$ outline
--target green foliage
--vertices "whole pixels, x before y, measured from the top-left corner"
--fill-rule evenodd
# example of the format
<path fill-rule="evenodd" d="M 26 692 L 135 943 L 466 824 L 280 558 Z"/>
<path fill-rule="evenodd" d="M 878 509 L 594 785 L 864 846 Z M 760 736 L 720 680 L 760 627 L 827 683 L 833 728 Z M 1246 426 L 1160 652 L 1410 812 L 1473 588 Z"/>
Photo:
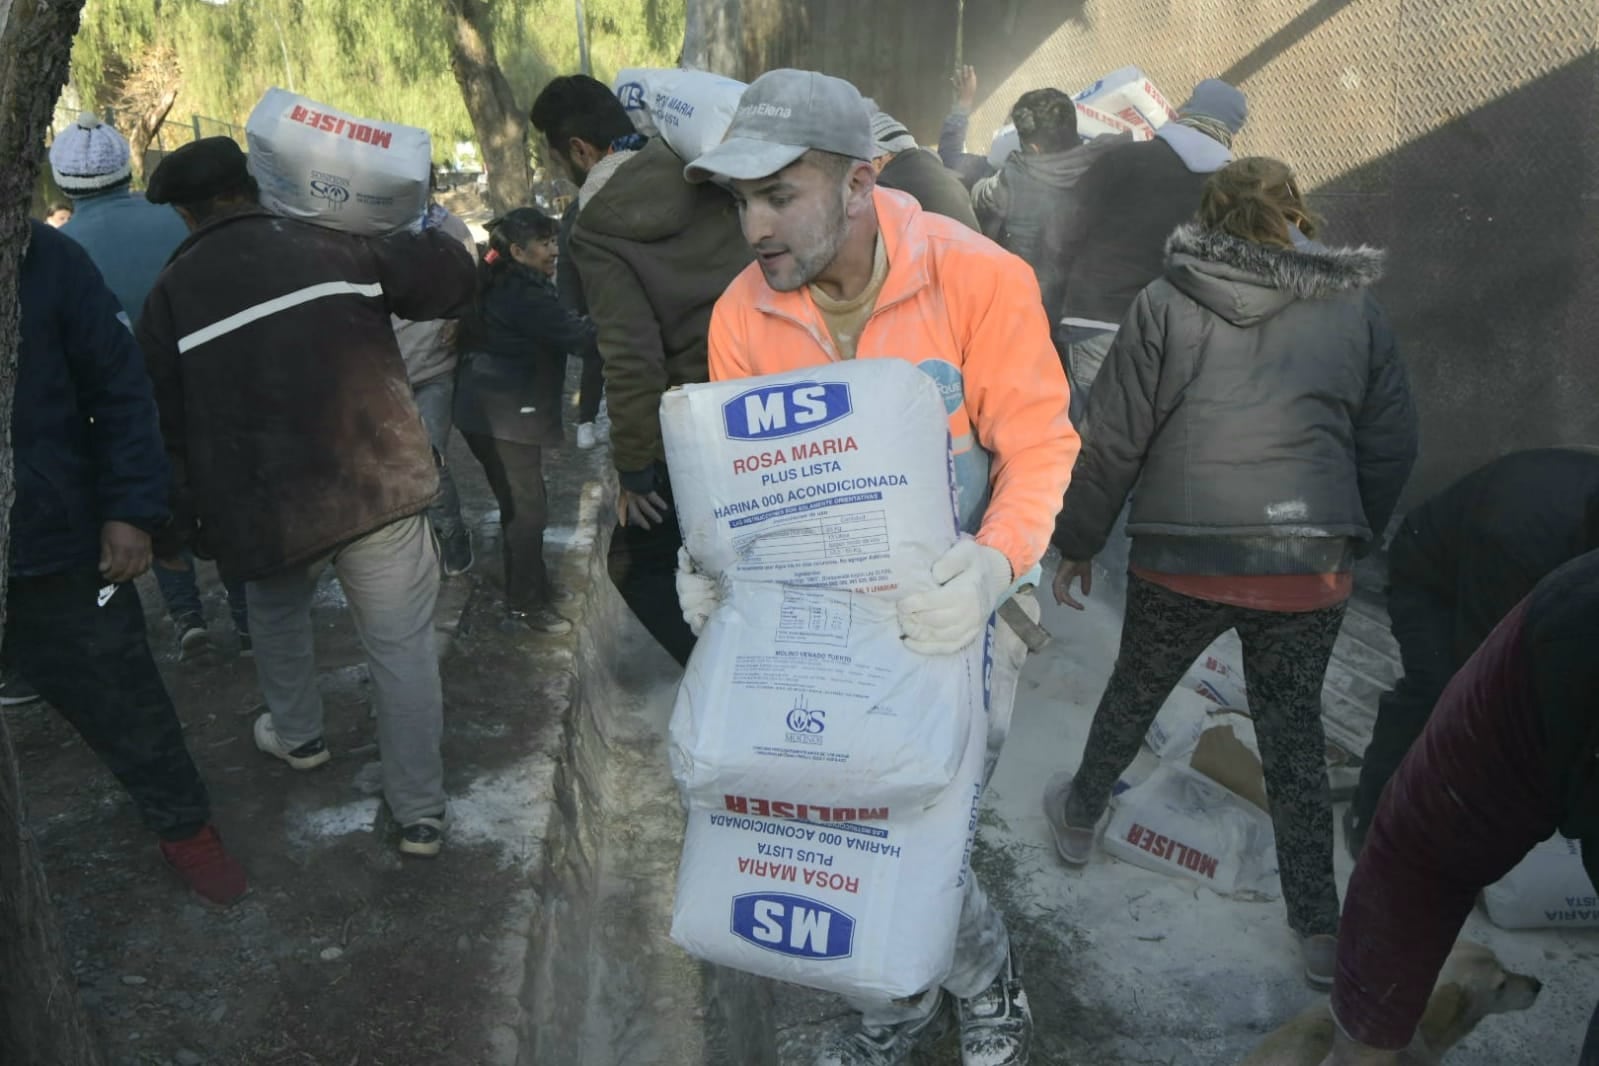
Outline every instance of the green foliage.
<path fill-rule="evenodd" d="M 452 154 L 454 142 L 472 140 L 471 125 L 450 67 L 448 18 L 442 0 L 234 0 L 221 7 L 200 0 L 88 0 L 73 54 L 74 77 L 88 105 L 105 106 L 109 77 L 155 40 L 171 42 L 183 67 L 182 89 L 171 119 L 178 123 L 198 114 L 241 125 L 265 88 L 286 85 L 283 46 L 297 91 L 342 110 L 428 128 L 440 159 Z M 492 0 L 495 45 L 501 65 L 524 111 L 542 84 L 557 74 L 577 71 L 579 50 L 573 0 Z M 608 81 L 620 69 L 633 66 L 671 66 L 675 61 L 684 29 L 684 0 L 585 0 L 594 75 Z"/>

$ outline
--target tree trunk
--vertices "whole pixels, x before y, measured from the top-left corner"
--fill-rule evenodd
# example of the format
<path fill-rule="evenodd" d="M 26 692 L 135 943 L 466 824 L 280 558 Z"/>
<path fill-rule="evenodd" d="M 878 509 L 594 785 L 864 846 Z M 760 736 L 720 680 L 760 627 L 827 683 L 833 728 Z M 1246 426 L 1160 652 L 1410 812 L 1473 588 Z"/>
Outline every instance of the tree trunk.
<path fill-rule="evenodd" d="M 133 173 L 140 184 L 144 184 L 147 178 L 145 162 L 150 143 L 161 128 L 178 95 L 179 87 L 175 85 L 162 93 L 151 108 L 140 119 L 129 139 Z"/>
<path fill-rule="evenodd" d="M 493 42 L 491 17 L 485 0 L 442 0 L 451 21 L 451 65 L 476 134 L 488 178 L 488 198 L 491 209 L 498 213 L 532 202 L 532 178 L 526 141 L 528 126 L 527 115 L 518 106 L 510 85 L 499 66 Z"/>
<path fill-rule="evenodd" d="M 679 58 L 680 66 L 717 73 L 736 78 L 741 77 L 743 64 L 740 0 L 686 0 L 684 45 Z"/>
<path fill-rule="evenodd" d="M 10 431 L 20 319 L 18 277 L 29 238 L 27 213 L 52 107 L 67 77 L 69 54 L 84 0 L 0 0 L 0 160 L 10 161 L 0 166 L 0 578 L 4 575 L 14 483 Z M 0 1063 L 96 1066 L 102 1062 L 62 951 L 54 910 L 23 810 L 19 772 L 4 719 L 0 717 Z M 3 638 L 5 580 L 0 580 L 0 634 Z"/>

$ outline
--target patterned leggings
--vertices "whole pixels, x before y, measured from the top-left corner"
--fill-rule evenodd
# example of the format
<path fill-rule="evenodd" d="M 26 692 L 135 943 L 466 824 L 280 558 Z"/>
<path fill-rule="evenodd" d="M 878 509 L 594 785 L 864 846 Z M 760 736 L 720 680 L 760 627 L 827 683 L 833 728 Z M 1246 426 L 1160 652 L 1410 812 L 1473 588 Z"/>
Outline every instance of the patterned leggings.
<path fill-rule="evenodd" d="M 1236 628 L 1243 646 L 1245 680 L 1260 747 L 1290 928 L 1302 936 L 1337 933 L 1339 909 L 1333 866 L 1333 827 L 1321 716 L 1321 691 L 1329 659 L 1345 610 L 1345 604 L 1305 613 L 1278 613 L 1241 608 L 1187 597 L 1130 574 L 1121 644 L 1113 672 L 1095 715 L 1081 764 L 1066 805 L 1067 822 L 1079 826 L 1096 825 L 1107 807 L 1116 781 L 1131 763 L 1159 709 L 1199 654 L 1224 632 Z"/>

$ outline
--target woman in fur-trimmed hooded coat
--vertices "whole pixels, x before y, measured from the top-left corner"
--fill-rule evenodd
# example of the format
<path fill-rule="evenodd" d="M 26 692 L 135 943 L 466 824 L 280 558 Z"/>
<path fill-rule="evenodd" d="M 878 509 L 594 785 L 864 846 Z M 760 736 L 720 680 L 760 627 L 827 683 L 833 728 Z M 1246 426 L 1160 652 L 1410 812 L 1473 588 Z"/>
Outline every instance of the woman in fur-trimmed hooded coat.
<path fill-rule="evenodd" d="M 1090 565 L 1130 494 L 1130 574 L 1121 650 L 1075 779 L 1058 778 L 1045 803 L 1065 859 L 1086 862 L 1110 793 L 1163 702 L 1211 640 L 1232 628 L 1241 636 L 1249 707 L 1256 722 L 1291 927 L 1304 939 L 1307 977 L 1329 984 L 1339 911 L 1332 865 L 1333 829 L 1325 770 L 1319 692 L 1351 588 L 1352 561 L 1382 537 L 1416 454 L 1416 414 L 1393 337 L 1370 287 L 1381 275 L 1382 253 L 1368 248 L 1328 249 L 1311 241 L 1317 229 L 1288 166 L 1273 160 L 1245 158 L 1216 173 L 1206 187 L 1198 220 L 1171 235 L 1165 276 L 1142 291 L 1122 325 L 1090 400 L 1082 448 L 1053 538 L 1064 557 L 1054 582 L 1057 598 L 1073 606 L 1072 579 L 1088 587 Z"/>

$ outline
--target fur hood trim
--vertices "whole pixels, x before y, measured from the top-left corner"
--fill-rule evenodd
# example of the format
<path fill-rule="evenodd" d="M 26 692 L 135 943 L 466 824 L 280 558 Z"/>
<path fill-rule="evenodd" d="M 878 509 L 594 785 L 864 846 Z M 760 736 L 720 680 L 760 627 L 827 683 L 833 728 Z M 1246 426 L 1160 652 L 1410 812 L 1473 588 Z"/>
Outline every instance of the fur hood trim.
<path fill-rule="evenodd" d="M 1225 233 L 1205 230 L 1191 222 L 1178 228 L 1167 241 L 1166 250 L 1169 266 L 1179 256 L 1219 264 L 1258 279 L 1264 285 L 1302 299 L 1317 299 L 1375 284 L 1382 277 L 1386 252 L 1372 247 L 1328 248 L 1312 243 L 1292 250 L 1244 240 Z"/>

